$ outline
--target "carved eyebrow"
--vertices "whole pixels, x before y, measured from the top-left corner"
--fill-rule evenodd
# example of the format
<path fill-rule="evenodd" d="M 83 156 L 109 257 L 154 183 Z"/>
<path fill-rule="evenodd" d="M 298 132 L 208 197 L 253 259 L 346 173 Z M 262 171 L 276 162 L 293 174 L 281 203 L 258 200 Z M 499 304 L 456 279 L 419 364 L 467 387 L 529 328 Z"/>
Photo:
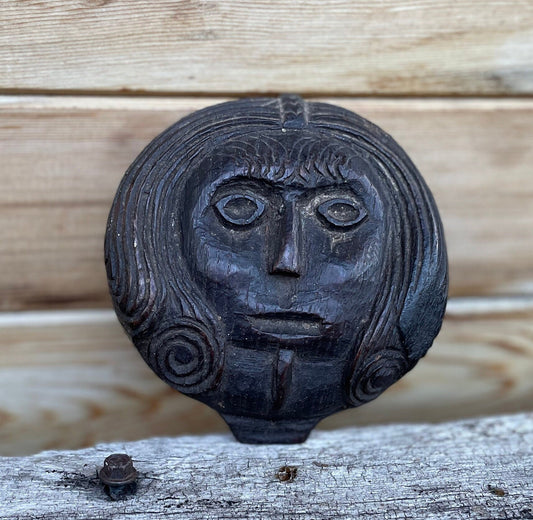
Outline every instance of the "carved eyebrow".
<path fill-rule="evenodd" d="M 307 182 L 300 182 L 296 183 L 283 181 L 274 181 L 269 179 L 264 176 L 260 177 L 250 176 L 242 174 L 224 179 L 211 193 L 211 203 L 215 203 L 223 197 L 236 191 L 241 190 L 244 192 L 249 191 L 268 199 L 274 196 L 279 196 L 285 189 L 290 188 L 301 190 L 305 192 L 298 198 L 303 199 L 310 199 L 321 194 L 333 193 L 349 196 L 361 202 L 368 193 L 368 188 L 364 184 L 357 180 L 342 181 L 329 178 L 322 178 L 322 181 L 318 185 L 310 180 Z"/>
<path fill-rule="evenodd" d="M 266 189 L 269 190 L 275 187 L 275 183 L 264 178 L 259 178 L 251 177 L 243 175 L 239 175 L 225 180 L 217 186 L 215 192 L 223 190 L 230 190 L 233 188 L 244 188 L 262 190 Z"/>
<path fill-rule="evenodd" d="M 304 204 L 320 198 L 325 199 L 329 197 L 342 198 L 347 198 L 362 205 L 365 198 L 366 191 L 361 188 L 363 187 L 355 186 L 355 187 L 348 183 L 336 184 L 332 183 L 327 185 L 307 188 L 303 188 L 303 192 L 299 198 Z"/>

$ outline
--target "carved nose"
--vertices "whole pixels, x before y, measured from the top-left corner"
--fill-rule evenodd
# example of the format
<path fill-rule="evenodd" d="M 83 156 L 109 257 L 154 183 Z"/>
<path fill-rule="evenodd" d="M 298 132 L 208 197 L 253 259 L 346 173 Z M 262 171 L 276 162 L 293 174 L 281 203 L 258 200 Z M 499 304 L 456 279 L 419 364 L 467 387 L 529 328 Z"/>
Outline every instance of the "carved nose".
<path fill-rule="evenodd" d="M 299 254 L 299 230 L 298 219 L 295 217 L 293 208 L 289 207 L 285 212 L 284 218 L 282 223 L 277 250 L 274 251 L 274 260 L 270 270 L 270 274 L 284 275 L 286 276 L 299 277 L 301 273 Z"/>

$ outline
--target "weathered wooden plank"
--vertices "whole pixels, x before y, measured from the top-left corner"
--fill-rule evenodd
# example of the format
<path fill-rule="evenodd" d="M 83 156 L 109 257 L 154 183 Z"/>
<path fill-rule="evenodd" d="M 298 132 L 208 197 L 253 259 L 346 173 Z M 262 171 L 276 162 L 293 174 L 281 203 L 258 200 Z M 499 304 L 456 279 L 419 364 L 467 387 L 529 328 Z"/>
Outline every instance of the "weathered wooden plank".
<path fill-rule="evenodd" d="M 0 314 L 0 455 L 28 454 L 44 449 L 77 448 L 104 441 L 137 439 L 154 435 L 171 435 L 226 430 L 222 420 L 207 407 L 170 389 L 149 370 L 123 333 L 111 310 Z M 437 421 L 484 414 L 506 413 L 533 409 L 533 301 L 528 299 L 482 301 L 451 300 L 441 334 L 429 353 L 414 370 L 375 401 L 360 408 L 335 415 L 321 423 L 321 429 L 350 425 L 402 421 Z"/>
<path fill-rule="evenodd" d="M 467 520 L 478 519 L 525 520 L 533 518 L 533 486 L 531 478 L 533 431 L 533 413 L 433 425 L 395 425 L 366 428 L 353 428 L 332 432 L 315 432 L 303 445 L 241 445 L 225 435 L 154 439 L 130 443 L 105 444 L 81 451 L 47 452 L 27 458 L 0 458 L 0 518 L 22 520 L 103 519 L 125 520 L 133 517 L 143 520 L 172 517 L 191 519 L 333 519 L 376 518 L 387 520 Z M 110 501 L 95 475 L 105 457 L 114 452 L 128 452 L 139 472 L 136 494 L 121 501 Z M 282 480 L 279 473 L 288 466 L 292 467 L 293 480 Z"/>
<path fill-rule="evenodd" d="M 528 0 L 471 0 L 460 2 L 449 0 L 389 0 L 378 2 L 341 0 L 293 2 L 289 0 L 227 0 L 137 1 L 133 7 L 127 0 L 75 0 L 29 1 L 5 0 L 0 6 L 0 89 L 87 91 L 211 92 L 218 93 L 295 91 L 300 93 L 387 94 L 512 94 L 533 92 L 533 4 Z"/>
<path fill-rule="evenodd" d="M 0 196 L 0 310 L 110 306 L 103 264 L 103 238 L 108 209 L 122 173 L 147 142 L 174 121 L 191 111 L 221 100 L 190 98 L 176 99 L 89 97 L 1 97 L 0 102 L 0 177 L 2 184 Z M 452 295 L 524 294 L 533 292 L 533 177 L 530 172 L 533 161 L 533 100 L 456 100 L 448 99 L 386 100 L 341 98 L 333 101 L 361 113 L 390 131 L 414 159 L 434 192 L 442 214 L 449 248 Z"/>

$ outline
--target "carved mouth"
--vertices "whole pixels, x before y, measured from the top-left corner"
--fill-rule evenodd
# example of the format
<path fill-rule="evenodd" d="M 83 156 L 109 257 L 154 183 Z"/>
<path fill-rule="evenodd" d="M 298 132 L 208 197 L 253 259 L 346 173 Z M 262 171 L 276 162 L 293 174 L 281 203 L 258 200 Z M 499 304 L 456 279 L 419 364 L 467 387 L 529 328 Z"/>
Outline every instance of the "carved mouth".
<path fill-rule="evenodd" d="M 289 312 L 276 312 L 246 316 L 252 328 L 266 335 L 287 339 L 292 338 L 299 338 L 320 337 L 324 332 L 324 322 L 322 318 L 317 315 L 307 313 Z"/>

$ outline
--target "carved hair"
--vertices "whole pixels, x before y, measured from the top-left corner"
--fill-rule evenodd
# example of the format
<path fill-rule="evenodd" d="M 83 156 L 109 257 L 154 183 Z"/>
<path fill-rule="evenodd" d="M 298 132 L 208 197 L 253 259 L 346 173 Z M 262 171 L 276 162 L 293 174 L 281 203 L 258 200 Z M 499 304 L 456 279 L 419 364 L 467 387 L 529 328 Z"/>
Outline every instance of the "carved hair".
<path fill-rule="evenodd" d="M 342 168 L 353 156 L 364 157 L 375 166 L 382 189 L 390 195 L 391 219 L 380 290 L 367 329 L 354 341 L 353 362 L 346 373 L 346 400 L 348 405 L 356 406 L 374 398 L 411 368 L 426 352 L 440 328 L 447 292 L 446 254 L 443 233 L 432 196 L 414 165 L 395 141 L 382 130 L 356 114 L 328 104 L 304 102 L 296 96 L 284 96 L 278 99 L 245 99 L 222 104 L 194 113 L 171 126 L 145 149 L 126 172 L 109 216 L 105 252 L 110 289 L 120 321 L 149 365 L 178 390 L 191 394 L 200 394 L 216 386 L 223 364 L 222 325 L 192 279 L 180 248 L 179 197 L 188 178 L 196 172 L 208 150 L 233 150 L 235 160 L 247 162 L 249 169 L 261 169 L 274 180 L 290 181 L 282 162 L 301 159 L 304 174 L 342 179 Z M 267 157 L 267 135 L 302 129 L 302 140 L 284 157 Z M 253 147 L 244 137 L 250 134 L 262 136 Z"/>

